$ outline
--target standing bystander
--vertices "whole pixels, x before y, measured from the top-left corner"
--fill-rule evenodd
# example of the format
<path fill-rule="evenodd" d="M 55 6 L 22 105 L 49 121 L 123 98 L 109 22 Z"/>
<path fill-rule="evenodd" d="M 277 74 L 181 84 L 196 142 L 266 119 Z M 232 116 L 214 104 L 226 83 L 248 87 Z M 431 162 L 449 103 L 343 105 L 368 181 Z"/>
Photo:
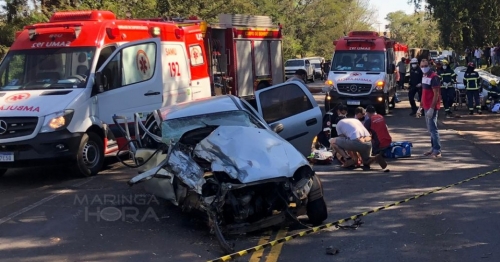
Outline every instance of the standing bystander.
<path fill-rule="evenodd" d="M 438 112 L 440 108 L 441 100 L 440 93 L 440 89 L 441 85 L 439 76 L 433 71 L 431 71 L 427 60 L 423 59 L 420 64 L 421 69 L 424 74 L 422 80 L 422 92 L 421 106 L 425 113 L 425 117 L 427 128 L 431 138 L 431 150 L 423 154 L 426 156 L 430 156 L 434 158 L 441 157 L 441 146 L 439 133 L 437 125 Z"/>
<path fill-rule="evenodd" d="M 404 56 L 401 60 L 401 61 L 398 62 L 397 67 L 399 74 L 399 83 L 400 89 L 404 89 L 404 81 L 406 73 L 406 67 L 405 58 Z"/>

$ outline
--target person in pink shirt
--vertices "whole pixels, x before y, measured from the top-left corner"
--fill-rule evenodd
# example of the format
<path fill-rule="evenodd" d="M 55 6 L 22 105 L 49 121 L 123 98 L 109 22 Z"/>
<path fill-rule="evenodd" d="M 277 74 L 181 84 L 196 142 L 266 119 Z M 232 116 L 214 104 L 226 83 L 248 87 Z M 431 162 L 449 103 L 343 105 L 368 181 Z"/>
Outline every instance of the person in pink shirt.
<path fill-rule="evenodd" d="M 425 113 L 425 117 L 427 128 L 431 138 L 431 150 L 423 154 L 426 156 L 430 156 L 434 158 L 438 158 L 441 157 L 441 146 L 439 132 L 437 125 L 438 112 L 440 108 L 441 100 L 440 89 L 441 85 L 439 75 L 430 68 L 427 60 L 423 59 L 420 64 L 420 67 L 423 73 L 422 84 L 422 91 L 421 106 Z"/>

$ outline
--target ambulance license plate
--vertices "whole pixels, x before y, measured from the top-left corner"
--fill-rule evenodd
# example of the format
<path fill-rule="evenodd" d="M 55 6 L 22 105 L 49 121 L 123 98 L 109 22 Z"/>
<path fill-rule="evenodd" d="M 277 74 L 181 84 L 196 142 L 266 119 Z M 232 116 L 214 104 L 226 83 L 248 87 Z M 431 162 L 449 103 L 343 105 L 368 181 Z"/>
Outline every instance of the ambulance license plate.
<path fill-rule="evenodd" d="M 348 100 L 347 103 L 347 105 L 360 105 L 360 101 L 358 100 Z"/>
<path fill-rule="evenodd" d="M 10 152 L 0 152 L 0 162 L 14 162 L 14 153 Z"/>

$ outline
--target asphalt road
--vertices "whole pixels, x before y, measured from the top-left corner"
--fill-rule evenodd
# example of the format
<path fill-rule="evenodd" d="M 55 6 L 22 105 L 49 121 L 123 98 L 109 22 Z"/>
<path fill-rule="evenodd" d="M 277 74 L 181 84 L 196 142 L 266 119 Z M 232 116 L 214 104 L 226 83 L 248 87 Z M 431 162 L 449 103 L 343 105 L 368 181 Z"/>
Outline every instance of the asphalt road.
<path fill-rule="evenodd" d="M 195 216 L 182 213 L 175 207 L 144 193 L 140 186 L 129 188 L 126 181 L 136 173 L 118 163 L 110 162 L 106 170 L 96 177 L 88 179 L 71 179 L 61 168 L 15 170 L 0 180 L 0 261 L 205 261 L 221 255 L 217 242 L 202 221 Z M 500 261 L 499 245 L 500 223 L 497 219 L 500 208 L 500 172 L 361 218 L 363 225 L 357 230 L 332 228 L 310 235 L 237 259 L 237 261 L 265 262 L 288 261 Z M 386 118 L 395 141 L 408 140 L 413 142 L 413 157 L 389 162 L 390 172 L 383 172 L 375 167 L 372 171 L 344 170 L 335 165 L 314 166 L 323 181 L 329 212 L 328 223 L 468 178 L 495 168 L 499 163 L 452 130 L 442 130 L 443 159 L 433 160 L 420 155 L 430 147 L 424 120 L 408 117 L 408 104 L 403 102 Z M 243 249 L 299 231 L 286 228 L 277 228 L 232 240 L 238 249 Z M 327 249 L 339 251 L 333 255 L 326 254 Z M 324 99 L 319 93 L 316 97 L 320 103 Z M 107 215 L 101 216 L 95 214 L 101 211 Z"/>

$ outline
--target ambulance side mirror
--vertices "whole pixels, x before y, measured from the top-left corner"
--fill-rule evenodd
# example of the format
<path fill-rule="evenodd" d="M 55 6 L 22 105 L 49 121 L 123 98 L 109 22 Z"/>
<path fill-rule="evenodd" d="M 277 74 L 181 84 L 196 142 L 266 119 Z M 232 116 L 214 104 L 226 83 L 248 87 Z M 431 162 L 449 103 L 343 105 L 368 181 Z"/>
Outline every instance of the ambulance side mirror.
<path fill-rule="evenodd" d="M 95 73 L 94 82 L 94 88 L 95 90 L 99 90 L 102 85 L 102 72 L 97 72 Z"/>
<path fill-rule="evenodd" d="M 107 80 L 106 76 L 101 73 L 103 72 L 97 72 L 95 73 L 94 82 L 94 86 L 93 86 L 95 94 L 96 93 L 102 93 L 107 86 Z"/>
<path fill-rule="evenodd" d="M 387 69 L 387 73 L 389 74 L 393 74 L 395 72 L 396 68 L 395 64 L 389 64 Z"/>

